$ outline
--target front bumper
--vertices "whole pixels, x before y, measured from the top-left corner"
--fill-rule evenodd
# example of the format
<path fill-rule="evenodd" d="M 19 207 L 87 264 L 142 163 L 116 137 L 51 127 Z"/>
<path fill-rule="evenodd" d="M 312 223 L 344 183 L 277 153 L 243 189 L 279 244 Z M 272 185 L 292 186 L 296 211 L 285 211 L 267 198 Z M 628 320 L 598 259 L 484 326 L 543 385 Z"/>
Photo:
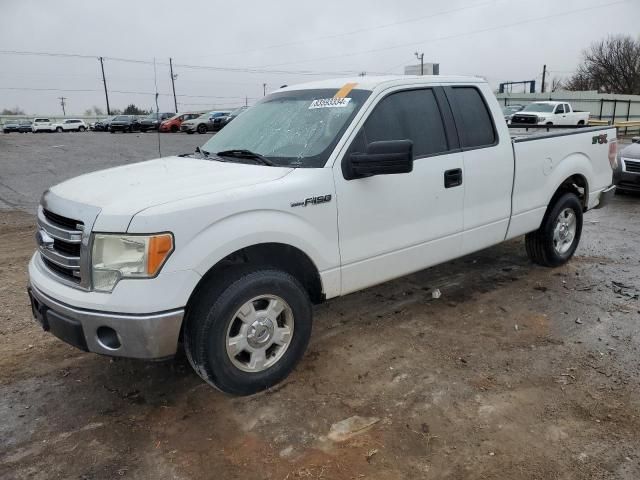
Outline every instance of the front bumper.
<path fill-rule="evenodd" d="M 640 174 L 627 172 L 620 170 L 614 172 L 614 182 L 619 190 L 629 191 L 634 192 L 640 192 Z"/>
<path fill-rule="evenodd" d="M 62 340 L 80 349 L 104 355 L 143 359 L 160 359 L 173 356 L 176 352 L 179 335 L 185 309 L 180 309 L 149 314 L 124 314 L 81 309 L 60 302 L 48 296 L 31 284 L 28 289 L 34 317 L 45 331 L 49 331 Z"/>

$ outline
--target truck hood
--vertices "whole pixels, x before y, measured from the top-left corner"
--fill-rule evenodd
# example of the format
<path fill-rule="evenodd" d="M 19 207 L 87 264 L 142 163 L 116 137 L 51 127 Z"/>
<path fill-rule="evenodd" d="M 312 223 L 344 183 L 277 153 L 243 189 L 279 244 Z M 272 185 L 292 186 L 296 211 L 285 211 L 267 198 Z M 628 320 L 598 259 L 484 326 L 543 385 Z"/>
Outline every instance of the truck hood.
<path fill-rule="evenodd" d="M 279 179 L 291 172 L 291 168 L 254 165 L 172 156 L 90 173 L 68 180 L 49 189 L 58 197 L 82 204 L 90 205 L 100 209 L 100 214 L 95 229 L 125 231 L 130 219 L 138 212 L 147 208 L 205 194 L 209 194 L 231 189 L 250 186 Z"/>

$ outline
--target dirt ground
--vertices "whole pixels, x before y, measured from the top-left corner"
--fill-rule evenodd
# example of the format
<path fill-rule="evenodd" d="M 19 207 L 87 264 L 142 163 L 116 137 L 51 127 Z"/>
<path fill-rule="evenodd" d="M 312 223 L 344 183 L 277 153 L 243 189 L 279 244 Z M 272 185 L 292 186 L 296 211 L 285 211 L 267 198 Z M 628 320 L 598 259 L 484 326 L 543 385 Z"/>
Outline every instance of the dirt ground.
<path fill-rule="evenodd" d="M 39 329 L 31 318 L 26 292 L 26 265 L 33 250 L 34 216 L 17 209 L 0 210 L 0 479 L 280 479 L 624 479 L 640 479 L 640 307 L 639 196 L 617 196 L 611 206 L 586 214 L 582 243 L 575 258 L 565 267 L 549 270 L 529 263 L 521 239 L 316 307 L 312 341 L 305 358 L 286 382 L 259 395 L 242 398 L 225 396 L 200 382 L 182 355 L 172 361 L 153 363 L 112 359 L 78 351 Z M 373 418 L 373 425 L 342 443 L 328 438 L 332 424 L 354 416 Z M 437 287 L 442 298 L 431 297 Z"/>

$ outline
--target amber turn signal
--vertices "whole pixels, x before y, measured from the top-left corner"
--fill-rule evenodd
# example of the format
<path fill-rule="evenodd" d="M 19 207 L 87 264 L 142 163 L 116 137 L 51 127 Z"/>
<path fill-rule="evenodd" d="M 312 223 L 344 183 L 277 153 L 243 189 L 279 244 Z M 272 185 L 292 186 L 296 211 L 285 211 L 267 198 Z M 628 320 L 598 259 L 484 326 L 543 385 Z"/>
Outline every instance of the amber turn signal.
<path fill-rule="evenodd" d="M 150 237 L 149 242 L 147 260 L 147 273 L 150 277 L 156 275 L 173 250 L 173 238 L 171 234 L 161 234 Z"/>

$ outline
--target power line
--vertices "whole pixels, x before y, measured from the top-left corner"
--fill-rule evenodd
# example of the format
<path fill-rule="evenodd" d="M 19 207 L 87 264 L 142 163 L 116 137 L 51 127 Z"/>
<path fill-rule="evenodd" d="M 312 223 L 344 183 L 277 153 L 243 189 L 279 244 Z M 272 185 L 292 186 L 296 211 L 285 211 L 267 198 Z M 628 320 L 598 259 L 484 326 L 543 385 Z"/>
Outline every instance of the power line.
<path fill-rule="evenodd" d="M 259 67 L 230 67 L 173 63 L 173 66 L 189 69 L 198 70 L 224 71 L 228 72 L 258 74 L 299 75 L 318 75 L 322 76 L 331 75 L 347 75 L 359 73 L 355 71 L 323 71 L 301 70 L 272 70 Z M 48 52 L 0 50 L 0 54 L 9 55 L 39 56 L 50 57 L 74 58 L 85 59 L 98 59 L 123 62 L 153 65 L 153 61 L 137 59 L 102 56 L 95 56 L 79 54 Z M 161 65 L 171 67 L 170 63 L 157 62 L 157 65 Z"/>
<path fill-rule="evenodd" d="M 497 30 L 541 21 L 583 12 L 629 2 L 630 0 L 618 0 L 618 1 L 563 12 L 510 23 L 482 29 L 464 32 L 457 34 L 441 36 L 423 40 L 410 42 L 356 52 L 344 52 L 340 54 L 322 57 L 308 58 L 304 60 L 257 66 L 251 68 L 268 68 L 307 63 L 339 58 L 355 56 L 402 48 L 406 48 L 410 46 L 423 45 L 432 42 L 447 40 L 484 33 Z"/>
<path fill-rule="evenodd" d="M 185 58 L 208 58 L 218 56 L 243 55 L 254 52 L 305 44 L 325 40 L 343 37 L 392 27 L 409 23 L 413 23 L 436 17 L 471 9 L 478 8 L 494 4 L 494 0 L 491 1 L 430 14 L 418 17 L 409 18 L 395 22 L 366 27 L 346 32 L 336 34 L 326 35 L 309 39 L 270 45 L 254 49 L 210 55 L 187 57 Z"/>

